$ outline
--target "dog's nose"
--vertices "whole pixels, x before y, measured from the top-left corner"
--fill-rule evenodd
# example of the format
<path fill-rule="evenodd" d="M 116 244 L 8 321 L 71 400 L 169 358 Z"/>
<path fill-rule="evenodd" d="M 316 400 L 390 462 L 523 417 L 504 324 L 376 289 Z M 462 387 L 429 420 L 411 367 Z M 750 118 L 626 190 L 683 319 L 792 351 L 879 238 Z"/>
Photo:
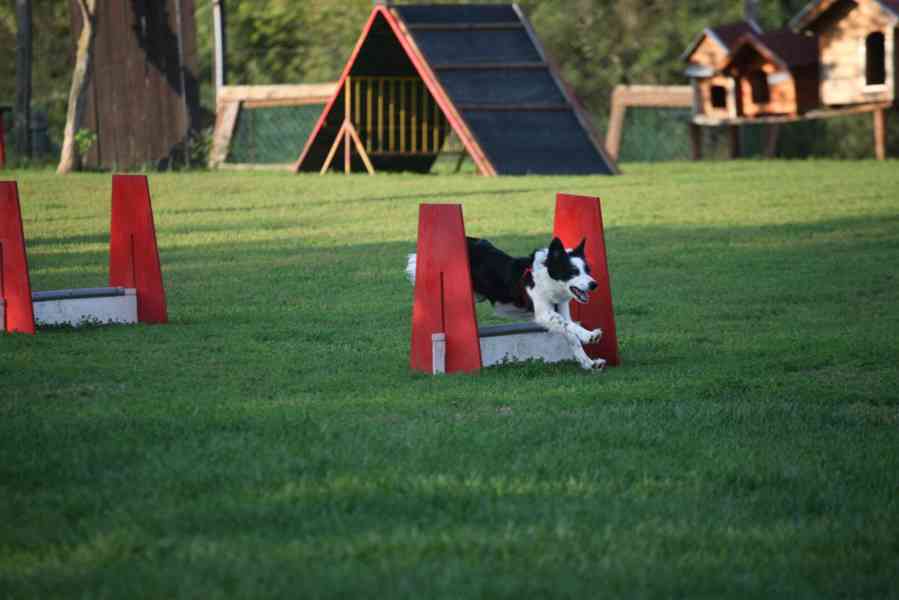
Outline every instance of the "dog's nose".
<path fill-rule="evenodd" d="M 595 281 L 591 281 L 589 285 L 589 289 L 590 291 L 594 291 L 598 286 L 596 282 Z"/>

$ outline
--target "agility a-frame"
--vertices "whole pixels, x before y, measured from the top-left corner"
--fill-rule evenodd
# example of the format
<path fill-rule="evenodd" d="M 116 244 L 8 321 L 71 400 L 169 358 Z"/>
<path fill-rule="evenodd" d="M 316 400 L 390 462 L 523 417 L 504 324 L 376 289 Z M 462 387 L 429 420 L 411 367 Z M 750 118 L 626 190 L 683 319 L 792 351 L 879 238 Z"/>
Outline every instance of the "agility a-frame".
<path fill-rule="evenodd" d="M 422 204 L 420 208 L 410 352 L 410 368 L 429 373 L 474 372 L 483 366 L 532 359 L 554 362 L 575 358 L 563 336 L 551 334 L 534 323 L 516 323 L 508 325 L 478 327 L 474 303 L 461 205 L 453 204 Z M 582 239 L 586 239 L 586 257 L 598 286 L 587 305 L 571 304 L 571 317 L 588 330 L 600 328 L 604 334 L 598 343 L 585 345 L 584 350 L 591 359 L 601 358 L 616 367 L 620 362 L 600 203 L 599 198 L 557 194 L 553 233 L 567 247 L 575 247 Z"/>
<path fill-rule="evenodd" d="M 586 113 L 561 80 L 557 69 L 547 56 L 532 27 L 517 5 L 461 5 L 375 6 L 339 79 L 336 91 L 325 108 L 294 167 L 297 171 L 326 172 L 332 168 L 346 172 L 405 171 L 428 172 L 452 132 L 481 174 L 614 174 L 618 170 L 606 153 Z"/>

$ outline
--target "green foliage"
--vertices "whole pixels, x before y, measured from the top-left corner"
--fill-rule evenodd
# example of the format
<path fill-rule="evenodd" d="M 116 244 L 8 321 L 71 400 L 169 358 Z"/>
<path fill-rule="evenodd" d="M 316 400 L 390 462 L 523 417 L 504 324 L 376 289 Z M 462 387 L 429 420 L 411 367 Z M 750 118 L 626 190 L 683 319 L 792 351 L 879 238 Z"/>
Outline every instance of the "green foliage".
<path fill-rule="evenodd" d="M 89 129 L 79 129 L 75 134 L 75 138 L 74 138 L 78 156 L 84 157 L 97 140 L 97 134 Z"/>
<path fill-rule="evenodd" d="M 741 18 L 742 1 L 690 0 L 522 0 L 521 4 L 565 76 L 601 126 L 607 119 L 611 91 L 616 84 L 685 84 L 681 54 L 705 27 Z M 291 0 L 227 0 L 228 16 L 230 84 L 255 84 L 333 81 L 339 74 L 352 50 L 373 3 L 369 0 L 318 0 L 310 3 Z M 32 0 L 34 17 L 34 107 L 49 114 L 51 136 L 57 144 L 61 140 L 72 65 L 69 3 L 58 0 Z M 871 155 L 870 118 L 860 117 L 788 127 L 785 131 L 782 148 L 785 156 L 815 156 L 866 157 Z M 195 2 L 199 77 L 202 101 L 210 110 L 214 108 L 212 77 L 211 1 Z M 12 106 L 15 94 L 15 20 L 14 3 L 0 1 L 0 47 L 9 49 L 8 60 L 0 61 L 0 105 Z M 804 6 L 807 0 L 765 0 L 761 5 L 763 26 L 768 29 L 781 27 Z M 680 149 L 669 151 L 669 140 L 652 139 L 652 129 L 634 136 L 642 144 L 656 142 L 660 145 L 634 157 L 640 159 L 682 156 Z M 899 117 L 894 114 L 888 139 L 890 155 L 899 156 Z M 678 131 L 678 124 L 664 123 L 665 131 Z M 661 122 L 655 116 L 643 120 Z"/>
<path fill-rule="evenodd" d="M 707 164 L 632 165 L 623 177 L 533 177 L 333 176 L 245 173 L 158 174 L 150 180 L 171 324 L 40 331 L 37 336 L 0 335 L 0 590 L 9 598 L 821 598 L 887 598 L 896 597 L 899 518 L 899 399 L 895 345 L 899 335 L 899 207 L 897 162 L 739 161 Z M 559 190 L 601 195 L 623 366 L 596 377 L 570 365 L 518 365 L 436 379 L 407 370 L 412 291 L 403 274 L 406 253 L 415 250 L 418 202 L 464 202 L 467 229 L 519 254 L 546 243 L 551 230 L 553 194 Z M 21 189 L 33 285 L 37 290 L 102 285 L 108 269 L 109 175 L 12 172 Z"/>
<path fill-rule="evenodd" d="M 296 2 L 289 0 L 263 0 L 259 1 L 228 1 L 228 71 L 230 84 L 258 84 L 317 82 L 335 79 L 340 72 L 352 49 L 372 6 L 370 0 L 326 0 L 322 2 Z M 211 8 L 207 2 L 197 7 L 196 16 L 198 23 L 198 44 L 200 51 L 200 69 L 205 80 L 211 80 L 212 70 Z"/>
<path fill-rule="evenodd" d="M 72 41 L 70 35 L 71 22 L 69 18 L 68 1 L 54 0 L 31 0 L 33 17 L 33 44 L 32 103 L 33 110 L 45 110 L 50 120 L 50 129 L 60 133 L 64 127 L 67 99 L 67 91 L 71 81 L 72 59 Z M 14 1 L 0 2 L 0 48 L 5 49 L 0 65 L 0 105 L 14 106 L 15 96 L 15 67 L 16 25 Z"/>
<path fill-rule="evenodd" d="M 205 167 L 208 161 L 213 142 L 213 128 L 206 128 L 199 131 L 194 131 L 190 133 L 189 150 L 189 162 L 194 167 Z"/>

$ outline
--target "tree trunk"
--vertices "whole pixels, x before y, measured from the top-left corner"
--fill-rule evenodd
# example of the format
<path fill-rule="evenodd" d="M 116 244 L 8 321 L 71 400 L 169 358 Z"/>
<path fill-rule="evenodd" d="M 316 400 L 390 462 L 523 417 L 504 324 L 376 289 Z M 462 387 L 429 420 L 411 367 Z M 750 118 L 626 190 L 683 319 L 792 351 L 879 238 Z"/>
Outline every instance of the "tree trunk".
<path fill-rule="evenodd" d="M 32 9 L 31 0 L 16 0 L 15 4 L 17 25 L 15 62 L 16 66 L 16 78 L 14 127 L 16 144 L 16 151 L 21 160 L 31 157 L 31 142 L 30 127 L 31 115 L 30 110 L 32 90 Z"/>
<path fill-rule="evenodd" d="M 83 117 L 86 100 L 92 60 L 95 32 L 96 6 L 97 0 L 78 0 L 82 18 L 82 28 L 79 38 L 76 56 L 76 63 L 74 68 L 68 102 L 68 106 L 63 145 L 57 173 L 64 174 L 80 168 L 80 158 L 75 141 L 75 135 L 80 127 Z"/>

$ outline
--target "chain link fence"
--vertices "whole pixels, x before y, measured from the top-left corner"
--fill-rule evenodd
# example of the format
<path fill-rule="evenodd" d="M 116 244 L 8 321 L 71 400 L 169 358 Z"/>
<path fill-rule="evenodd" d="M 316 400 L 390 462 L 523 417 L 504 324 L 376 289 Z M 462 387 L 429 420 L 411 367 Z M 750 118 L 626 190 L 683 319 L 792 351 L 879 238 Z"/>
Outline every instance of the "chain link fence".
<path fill-rule="evenodd" d="M 297 160 L 325 105 L 321 104 L 307 104 L 299 106 L 260 107 L 256 108 L 241 107 L 225 163 L 280 164 L 290 163 Z"/>

